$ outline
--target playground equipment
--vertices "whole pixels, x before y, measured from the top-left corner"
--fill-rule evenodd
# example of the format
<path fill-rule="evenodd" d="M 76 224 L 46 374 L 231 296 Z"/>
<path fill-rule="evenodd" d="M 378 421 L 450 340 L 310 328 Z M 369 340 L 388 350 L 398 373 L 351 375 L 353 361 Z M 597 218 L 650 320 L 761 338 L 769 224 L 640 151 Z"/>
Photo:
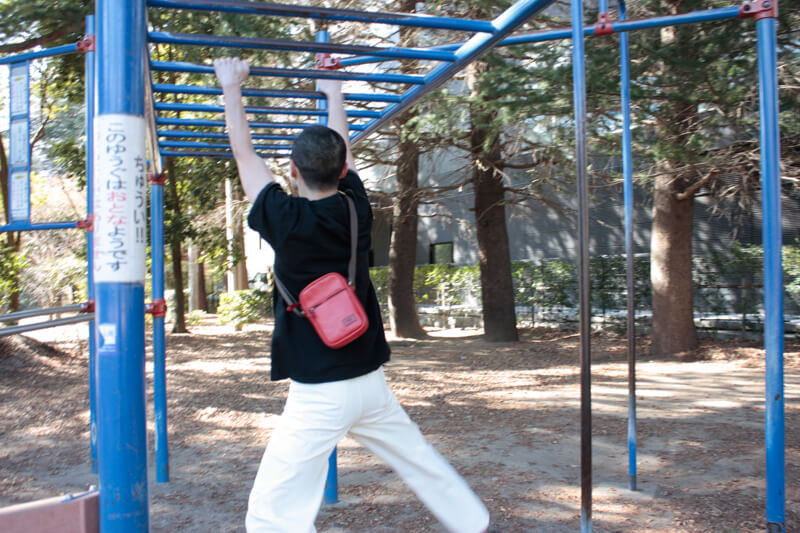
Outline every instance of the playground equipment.
<path fill-rule="evenodd" d="M 744 17 L 756 20 L 760 113 L 761 168 L 763 213 L 766 375 L 766 519 L 768 532 L 785 532 L 783 392 L 783 323 L 776 33 L 777 5 L 771 0 L 759 0 L 733 7 L 627 22 L 625 0 L 619 0 L 619 21 L 609 20 L 607 0 L 601 0 L 596 24 L 584 27 L 582 0 L 572 0 L 571 28 L 510 36 L 515 29 L 548 6 L 553 0 L 520 0 L 492 22 L 231 0 L 96 0 L 98 63 L 86 71 L 97 74 L 97 86 L 87 78 L 88 93 L 97 94 L 96 117 L 87 119 L 87 128 L 93 128 L 93 168 L 97 178 L 90 190 L 90 212 L 95 212 L 90 271 L 96 302 L 96 371 L 97 391 L 101 529 L 146 532 L 149 523 L 144 396 L 145 191 L 148 153 L 150 162 L 153 276 L 154 353 L 157 481 L 168 480 L 166 437 L 166 396 L 163 345 L 163 156 L 232 157 L 227 143 L 206 141 L 225 139 L 223 120 L 161 117 L 160 112 L 176 111 L 222 113 L 221 105 L 177 104 L 155 100 L 162 94 L 221 95 L 217 86 L 154 84 L 149 71 L 213 73 L 211 65 L 147 60 L 147 42 L 344 55 L 336 58 L 326 57 L 313 69 L 292 69 L 252 66 L 252 76 L 316 79 L 328 78 L 405 86 L 400 95 L 380 91 L 344 94 L 346 103 L 370 103 L 370 109 L 348 109 L 352 142 L 358 142 L 442 84 L 491 47 L 572 38 L 578 199 L 581 391 L 581 531 L 592 531 L 592 512 L 590 328 L 585 64 L 584 37 L 620 33 L 623 165 L 626 245 L 628 258 L 629 458 L 630 487 L 636 488 L 635 331 L 633 308 L 633 199 L 628 31 Z M 146 7 L 405 26 L 474 33 L 467 42 L 427 48 L 374 47 L 331 43 L 326 31 L 318 32 L 316 42 L 147 32 Z M 324 117 L 324 95 L 315 91 L 288 89 L 244 89 L 244 96 L 317 102 L 315 107 L 248 107 L 247 112 L 295 117 Z M 254 122 L 254 140 L 275 143 L 255 146 L 264 157 L 287 157 L 294 131 L 306 127 L 307 122 Z M 438 63 L 425 76 L 352 71 L 348 67 L 398 59 L 419 59 Z M 12 198 L 21 198 L 28 166 L 12 164 Z M 24 219 L 22 203 L 3 232 L 42 229 Z M 24 137 L 22 122 L 26 114 L 12 114 L 12 154 L 17 153 L 13 139 Z M 335 501 L 335 460 L 333 456 L 327 501 Z M 1 60 L 15 68 L 22 61 L 19 57 Z"/>

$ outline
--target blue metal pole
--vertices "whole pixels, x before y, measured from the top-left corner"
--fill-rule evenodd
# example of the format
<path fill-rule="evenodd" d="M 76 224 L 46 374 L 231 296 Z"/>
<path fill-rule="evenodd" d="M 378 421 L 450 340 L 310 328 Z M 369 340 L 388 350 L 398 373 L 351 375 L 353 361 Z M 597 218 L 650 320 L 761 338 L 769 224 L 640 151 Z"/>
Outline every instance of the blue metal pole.
<path fill-rule="evenodd" d="M 592 529 L 592 456 L 591 385 L 591 354 L 590 350 L 591 328 L 590 281 L 589 272 L 589 233 L 586 132 L 586 100 L 585 55 L 583 24 L 583 0 L 571 0 L 572 34 L 573 50 L 572 54 L 573 68 L 574 104 L 577 177 L 579 255 L 578 259 L 579 289 L 579 321 L 581 345 L 580 350 L 581 372 L 581 533 L 590 533 Z"/>
<path fill-rule="evenodd" d="M 311 99 L 317 100 L 325 98 L 322 92 L 314 91 L 242 88 L 242 95 L 246 96 L 287 99 L 288 98 Z M 197 94 L 210 95 L 222 95 L 222 90 L 216 87 L 193 85 L 153 84 L 153 91 L 159 93 Z M 389 94 L 353 93 L 344 93 L 344 100 L 349 101 L 382 102 L 397 103 L 401 101 L 400 95 Z"/>
<path fill-rule="evenodd" d="M 87 219 L 92 220 L 94 211 L 94 178 L 93 174 L 94 146 L 94 121 L 96 106 L 96 52 L 92 49 L 86 52 L 85 61 L 85 96 L 86 118 L 86 179 L 87 201 Z M 88 348 L 89 354 L 89 380 L 91 463 L 92 472 L 97 474 L 97 416 L 96 393 L 96 326 L 93 319 L 89 324 Z M 87 235 L 87 297 L 90 302 L 95 302 L 94 269 L 94 242 L 93 235 L 90 231 Z M 95 26 L 94 15 L 88 15 L 86 19 L 86 35 L 95 35 Z"/>
<path fill-rule="evenodd" d="M 364 129 L 352 138 L 353 143 L 360 141 L 397 115 L 440 86 L 478 57 L 497 44 L 505 37 L 529 19 L 546 8 L 554 0 L 520 0 L 491 22 L 494 32 L 478 34 L 463 44 L 455 51 L 456 61 L 439 65 L 424 77 L 424 85 L 414 87 L 406 91 L 402 96 L 400 103 L 390 106 L 384 111 L 383 116 L 368 123 Z M 352 130 L 357 129 L 351 125 Z"/>
<path fill-rule="evenodd" d="M 0 65 L 5 64 L 9 64 L 43 58 L 69 54 L 78 51 L 78 46 L 77 42 L 72 44 L 59 46 L 43 50 L 8 56 L 0 58 Z"/>
<path fill-rule="evenodd" d="M 164 157 L 201 157 L 228 158 L 233 158 L 232 152 L 195 151 L 182 151 L 164 150 L 160 150 L 160 155 Z M 260 153 L 261 157 L 278 158 L 286 158 L 291 156 L 289 151 L 275 153 L 265 152 Z"/>
<path fill-rule="evenodd" d="M 636 20 L 612 22 L 613 32 L 623 32 L 677 25 L 699 23 L 738 18 L 740 17 L 740 9 L 737 5 L 732 7 L 720 8 L 675 15 Z M 527 33 L 508 37 L 502 40 L 497 46 L 507 46 L 540 42 L 570 38 L 573 30 L 566 28 L 558 29 Z M 455 43 L 446 45 L 435 46 L 427 49 L 444 50 L 455 50 L 464 43 Z M 585 36 L 592 36 L 595 32 L 594 25 L 584 26 L 583 32 Z M 348 65 L 359 64 L 356 59 L 346 58 L 341 60 L 341 65 Z"/>
<path fill-rule="evenodd" d="M 279 77 L 310 79 L 331 79 L 387 83 L 410 84 L 421 85 L 426 83 L 426 79 L 422 76 L 379 73 L 351 72 L 341 71 L 319 70 L 293 69 L 254 66 L 250 68 L 250 75 L 256 76 Z M 213 66 L 183 62 L 173 62 L 151 61 L 151 69 L 155 71 L 180 72 L 189 73 L 214 74 Z"/>
<path fill-rule="evenodd" d="M 760 133 L 764 266 L 764 304 L 765 312 L 764 337 L 766 356 L 765 389 L 766 505 L 767 532 L 772 533 L 785 533 L 785 450 L 783 361 L 784 341 L 782 246 L 781 197 L 779 160 L 780 156 L 780 134 L 778 118 L 778 90 L 776 29 L 777 21 L 774 15 L 761 18 L 756 21 L 760 110 Z"/>
<path fill-rule="evenodd" d="M 153 312 L 153 321 L 154 410 L 155 428 L 156 482 L 169 482 L 169 455 L 168 448 L 167 403 L 165 345 L 165 318 L 163 312 Z M 164 301 L 164 290 L 165 286 L 164 275 L 165 256 L 164 251 L 164 180 L 159 176 L 151 181 L 151 249 L 152 265 L 151 269 L 152 297 L 153 302 Z M 157 168 L 164 168 L 161 164 Z"/>
<path fill-rule="evenodd" d="M 33 231 L 58 230 L 63 229 L 71 229 L 79 227 L 77 221 L 73 221 L 71 222 L 36 223 L 14 223 L 2 226 L 0 226 L 0 233 L 10 232 Z"/>
<path fill-rule="evenodd" d="M 100 498 L 99 506 L 100 530 L 106 532 L 147 532 L 149 528 L 149 509 L 145 404 L 144 293 L 146 233 L 146 169 L 144 104 L 146 24 L 144 0 L 96 0 L 98 63 L 98 108 L 95 120 L 95 192 L 94 271 L 96 292 L 98 447 Z"/>
<path fill-rule="evenodd" d="M 335 446 L 329 458 L 329 465 L 324 494 L 324 502 L 329 505 L 338 503 L 338 477 L 337 450 Z M 318 118 L 318 123 L 322 125 L 327 125 L 328 121 L 327 110 L 328 112 L 328 104 L 327 99 L 323 99 L 317 100 L 317 109 L 325 113 Z M 316 34 L 316 42 L 330 43 L 330 33 L 326 30 L 319 30 Z"/>
<path fill-rule="evenodd" d="M 417 48 L 389 47 L 381 47 L 331 43 L 318 41 L 314 43 L 299 41 L 212 35 L 186 34 L 166 32 L 148 32 L 148 40 L 152 43 L 163 43 L 181 45 L 224 47 L 243 49 L 279 50 L 321 53 L 372 55 L 388 59 L 414 59 L 434 61 L 455 61 L 455 55 L 451 52 L 444 50 Z"/>
<path fill-rule="evenodd" d="M 226 143 L 213 143 L 201 142 L 179 141 L 160 141 L 159 146 L 163 148 L 194 148 L 199 149 L 203 148 L 212 149 L 219 149 L 230 150 L 230 144 Z M 282 144 L 280 145 L 254 145 L 255 150 L 270 150 L 291 149 L 291 145 L 287 144 Z"/>
<path fill-rule="evenodd" d="M 635 332 L 634 267 L 633 217 L 634 196 L 631 121 L 630 67 L 628 33 L 621 33 L 620 38 L 621 102 L 623 123 L 622 140 L 622 149 L 624 188 L 625 236 L 626 248 L 627 298 L 628 373 L 628 454 L 629 486 L 630 490 L 636 490 L 637 452 L 636 425 L 636 380 L 635 365 L 636 359 Z M 625 0 L 619 0 L 619 20 L 625 20 L 626 14 Z"/>
<path fill-rule="evenodd" d="M 476 32 L 493 32 L 492 24 L 486 21 L 394 13 L 373 12 L 288 4 L 279 4 L 238 0 L 148 0 L 148 6 L 156 7 L 201 10 L 236 13 L 309 18 L 330 21 L 349 21 L 373 23 Z"/>
<path fill-rule="evenodd" d="M 228 135 L 226 133 L 216 132 L 209 132 L 185 130 L 157 130 L 158 137 L 177 138 L 217 139 L 228 139 Z M 287 135 L 267 135 L 251 134 L 251 138 L 254 140 L 286 140 L 290 141 L 295 139 L 295 136 Z"/>
<path fill-rule="evenodd" d="M 156 118 L 156 125 L 188 126 L 207 127 L 225 127 L 225 120 L 189 119 L 184 119 L 160 118 Z M 250 128 L 290 129 L 305 129 L 311 125 L 307 123 L 294 123 L 264 122 L 249 122 Z M 349 129 L 356 130 L 361 130 L 365 128 L 365 125 L 351 124 Z"/>
<path fill-rule="evenodd" d="M 252 114 L 271 114 L 286 115 L 309 116 L 324 116 L 327 112 L 323 109 L 276 107 L 246 106 L 244 112 Z M 224 113 L 224 107 L 216 105 L 183 103 L 156 102 L 155 109 L 159 111 L 173 111 L 180 112 L 184 111 L 197 112 Z M 358 118 L 377 118 L 381 116 L 380 111 L 360 110 L 348 110 L 347 116 Z"/>

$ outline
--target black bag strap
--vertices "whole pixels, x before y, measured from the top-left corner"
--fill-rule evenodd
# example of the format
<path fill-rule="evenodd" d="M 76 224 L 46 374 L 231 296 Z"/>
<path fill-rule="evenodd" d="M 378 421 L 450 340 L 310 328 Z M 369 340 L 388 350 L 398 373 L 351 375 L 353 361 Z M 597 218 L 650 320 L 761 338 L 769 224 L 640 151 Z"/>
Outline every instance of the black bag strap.
<path fill-rule="evenodd" d="M 345 199 L 348 205 L 350 229 L 351 252 L 348 267 L 348 285 L 355 288 L 357 250 L 358 230 L 358 221 L 354 203 L 350 196 L 342 191 L 338 191 Z M 288 291 L 279 279 L 274 271 L 273 278 L 277 289 L 282 298 L 288 303 L 287 310 L 293 312 L 299 316 L 305 316 L 305 312 L 300 307 L 297 301 Z"/>

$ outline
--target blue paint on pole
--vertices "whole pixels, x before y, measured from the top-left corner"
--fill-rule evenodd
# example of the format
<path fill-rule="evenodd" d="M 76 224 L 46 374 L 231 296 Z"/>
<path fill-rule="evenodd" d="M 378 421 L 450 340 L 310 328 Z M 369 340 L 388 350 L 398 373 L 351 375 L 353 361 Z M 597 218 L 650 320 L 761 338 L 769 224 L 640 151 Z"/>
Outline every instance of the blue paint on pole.
<path fill-rule="evenodd" d="M 325 504 L 334 504 L 338 503 L 338 477 L 337 450 L 335 446 L 329 458 L 329 465 L 324 493 L 324 500 Z M 327 113 L 328 107 L 327 99 L 324 98 L 317 101 L 317 109 L 326 113 L 318 118 L 318 123 L 322 125 L 327 125 L 328 121 Z M 319 30 L 316 34 L 316 42 L 330 43 L 330 33 L 326 30 Z"/>
<path fill-rule="evenodd" d="M 154 396 L 156 474 L 156 481 L 161 483 L 169 481 L 169 463 L 167 409 L 165 335 L 164 316 L 153 316 L 153 359 L 154 375 L 153 380 Z M 164 266 L 165 262 L 164 245 L 164 188 L 163 183 L 152 183 L 151 188 L 151 247 L 152 265 L 151 269 L 152 285 L 152 300 L 160 300 L 164 299 Z"/>
<path fill-rule="evenodd" d="M 98 456 L 100 496 L 100 530 L 107 532 L 145 532 L 149 530 L 149 509 L 145 404 L 144 294 L 146 227 L 146 178 L 144 108 L 145 37 L 146 29 L 144 0 L 96 0 L 98 105 L 95 121 L 95 192 L 94 268 L 96 300 Z"/>
<path fill-rule="evenodd" d="M 756 21 L 760 110 L 760 135 L 764 262 L 764 306 L 765 312 L 764 335 L 766 357 L 765 386 L 766 505 L 767 532 L 772 533 L 785 532 L 785 450 L 783 357 L 784 343 L 781 195 L 779 159 L 780 155 L 780 135 L 778 117 L 778 89 L 776 32 L 777 20 L 771 16 Z"/>
<path fill-rule="evenodd" d="M 87 219 L 93 215 L 94 201 L 93 197 L 94 189 L 93 169 L 94 149 L 94 120 L 96 104 L 96 78 L 95 74 L 96 56 L 94 51 L 88 50 L 85 57 L 86 155 Z M 96 327 L 93 319 L 89 324 L 88 348 L 89 356 L 89 390 L 90 412 L 90 442 L 91 468 L 93 473 L 97 473 L 97 417 L 96 394 Z M 92 232 L 87 234 L 87 296 L 89 301 L 95 301 L 94 273 L 93 268 L 94 245 Z M 86 19 L 86 34 L 92 36 L 95 32 L 94 15 L 88 15 Z"/>
<path fill-rule="evenodd" d="M 623 123 L 622 136 L 622 155 L 623 163 L 625 230 L 627 282 L 627 327 L 628 349 L 628 426 L 627 430 L 629 485 L 630 490 L 636 490 L 637 461 L 636 410 L 635 335 L 634 262 L 633 222 L 634 210 L 633 167 L 631 121 L 630 66 L 628 34 L 623 32 L 620 36 L 620 57 L 621 101 Z M 626 17 L 626 5 L 624 0 L 619 0 L 619 20 L 624 21 Z"/>

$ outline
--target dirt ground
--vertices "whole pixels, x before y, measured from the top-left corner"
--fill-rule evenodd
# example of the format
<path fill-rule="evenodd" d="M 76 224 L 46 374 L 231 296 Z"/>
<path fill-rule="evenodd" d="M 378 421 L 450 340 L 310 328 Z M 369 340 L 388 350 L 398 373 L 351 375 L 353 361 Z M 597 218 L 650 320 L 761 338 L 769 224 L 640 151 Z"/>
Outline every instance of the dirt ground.
<path fill-rule="evenodd" d="M 638 491 L 628 490 L 626 340 L 599 333 L 593 337 L 593 527 L 597 532 L 744 532 L 765 530 L 764 491 L 763 350 L 755 343 L 706 340 L 698 351 L 676 358 L 652 360 L 645 337 L 638 340 Z M 580 530 L 578 334 L 551 330 L 525 331 L 520 343 L 488 344 L 474 331 L 432 331 L 427 341 L 392 340 L 393 357 L 386 370 L 392 389 L 431 442 L 452 462 L 491 510 L 493 526 L 504 532 L 570 532 Z M 151 525 L 153 532 L 242 532 L 247 495 L 260 458 L 283 403 L 289 384 L 269 382 L 269 324 L 253 325 L 236 334 L 232 328 L 207 324 L 186 335 L 168 335 L 170 483 L 150 483 Z M 97 482 L 89 463 L 87 360 L 80 326 L 27 337 L 0 338 L 0 506 L 86 489 Z M 340 503 L 322 508 L 316 524 L 321 533 L 369 532 L 388 533 L 442 532 L 436 521 L 393 472 L 347 437 L 339 445 Z M 800 531 L 800 343 L 787 343 L 785 354 L 787 531 Z"/>

